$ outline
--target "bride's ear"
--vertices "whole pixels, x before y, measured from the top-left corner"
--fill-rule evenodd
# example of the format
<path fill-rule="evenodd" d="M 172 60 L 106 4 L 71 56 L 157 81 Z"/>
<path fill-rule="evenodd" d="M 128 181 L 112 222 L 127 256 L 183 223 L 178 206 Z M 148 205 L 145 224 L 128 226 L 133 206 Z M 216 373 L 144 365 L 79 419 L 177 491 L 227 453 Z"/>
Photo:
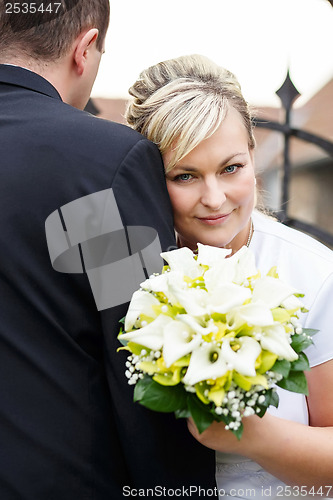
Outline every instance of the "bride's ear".
<path fill-rule="evenodd" d="M 96 43 L 99 33 L 98 29 L 93 28 L 82 34 L 77 39 L 73 57 L 74 55 L 74 63 L 78 74 L 81 75 L 83 74 L 89 55 L 89 51 Z"/>

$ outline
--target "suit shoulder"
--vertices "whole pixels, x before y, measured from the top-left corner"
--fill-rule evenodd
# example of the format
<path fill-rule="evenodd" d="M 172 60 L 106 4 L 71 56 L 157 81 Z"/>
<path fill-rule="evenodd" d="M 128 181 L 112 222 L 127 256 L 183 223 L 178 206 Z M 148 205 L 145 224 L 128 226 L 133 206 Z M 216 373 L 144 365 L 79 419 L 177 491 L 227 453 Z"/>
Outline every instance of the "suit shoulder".
<path fill-rule="evenodd" d="M 134 148 L 142 153 L 147 152 L 154 155 L 159 155 L 157 146 L 147 139 L 142 135 L 128 126 L 97 117 L 83 111 L 73 108 L 68 105 L 61 106 L 63 113 L 57 111 L 57 115 L 49 126 L 53 128 L 55 138 L 60 138 L 60 142 L 67 143 L 69 138 L 72 151 L 76 150 L 86 157 L 94 157 L 98 160 L 108 162 L 111 158 L 117 162 L 121 162 Z"/>
<path fill-rule="evenodd" d="M 147 141 L 147 139 L 139 133 L 128 126 L 124 124 L 117 123 L 112 121 L 97 117 L 87 112 L 79 110 L 70 106 L 65 104 L 64 111 L 66 110 L 65 116 L 61 120 L 65 126 L 64 122 L 66 121 L 68 128 L 75 124 L 75 127 L 82 133 L 88 133 L 92 135 L 96 135 L 98 134 L 104 137 L 110 138 L 110 136 L 117 138 L 121 137 L 134 145 L 137 142 L 142 140 Z"/>

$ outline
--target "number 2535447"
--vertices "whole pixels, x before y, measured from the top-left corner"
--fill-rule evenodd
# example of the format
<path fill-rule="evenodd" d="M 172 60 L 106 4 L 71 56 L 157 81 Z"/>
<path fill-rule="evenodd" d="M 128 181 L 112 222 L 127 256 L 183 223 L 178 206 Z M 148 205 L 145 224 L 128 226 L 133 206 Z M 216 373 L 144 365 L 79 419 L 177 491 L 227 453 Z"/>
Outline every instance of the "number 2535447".
<path fill-rule="evenodd" d="M 38 3 L 34 2 L 26 2 L 22 3 L 18 2 L 7 2 L 5 5 L 5 10 L 6 14 L 25 14 L 44 13 L 44 12 L 57 14 L 61 6 L 61 2 Z"/>
<path fill-rule="evenodd" d="M 333 486 L 324 486 L 317 488 L 312 487 L 308 488 L 305 486 L 290 486 L 284 485 L 286 486 L 278 486 L 276 494 L 277 497 L 297 497 L 295 496 L 304 497 L 309 497 L 318 498 L 320 497 L 325 498 L 329 498 L 330 494 L 333 493 Z"/>

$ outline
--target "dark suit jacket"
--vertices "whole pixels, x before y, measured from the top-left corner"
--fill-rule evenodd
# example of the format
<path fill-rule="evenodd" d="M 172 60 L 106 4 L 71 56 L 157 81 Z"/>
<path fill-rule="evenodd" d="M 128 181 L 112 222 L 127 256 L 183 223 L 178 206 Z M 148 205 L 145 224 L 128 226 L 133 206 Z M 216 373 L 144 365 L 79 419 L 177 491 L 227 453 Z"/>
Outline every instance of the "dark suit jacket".
<path fill-rule="evenodd" d="M 161 159 L 156 147 L 140 135 L 126 127 L 99 119 L 66 105 L 52 85 L 36 74 L 22 68 L 0 65 L 0 393 L 0 500 L 116 500 L 140 493 L 138 489 L 160 487 L 152 492 L 157 497 L 162 488 L 181 488 L 176 492 L 186 499 L 192 485 L 191 498 L 200 498 L 194 487 L 214 488 L 214 454 L 198 444 L 189 434 L 184 421 L 176 421 L 172 415 L 157 414 L 133 403 L 133 388 L 127 384 L 124 374 L 125 354 L 117 353 L 119 320 L 126 313 L 126 304 L 98 312 L 86 274 L 60 273 L 52 268 L 45 236 L 45 221 L 50 214 L 66 204 L 93 193 L 112 187 L 124 226 L 148 226 L 157 229 L 163 250 L 174 244 L 172 217 L 164 181 Z"/>

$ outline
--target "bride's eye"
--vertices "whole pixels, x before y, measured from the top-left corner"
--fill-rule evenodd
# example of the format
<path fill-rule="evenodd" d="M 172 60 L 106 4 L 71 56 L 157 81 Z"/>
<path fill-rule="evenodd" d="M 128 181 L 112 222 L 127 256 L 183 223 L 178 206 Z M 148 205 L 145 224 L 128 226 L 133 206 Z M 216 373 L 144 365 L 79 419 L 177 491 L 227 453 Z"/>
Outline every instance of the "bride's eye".
<path fill-rule="evenodd" d="M 236 172 L 240 167 L 241 169 L 241 165 L 230 165 L 226 167 L 225 166 L 224 173 L 232 173 Z"/>
<path fill-rule="evenodd" d="M 184 174 L 180 174 L 175 177 L 174 180 L 180 182 L 185 182 L 189 181 L 194 177 L 191 174 L 187 173 L 182 173 Z"/>

